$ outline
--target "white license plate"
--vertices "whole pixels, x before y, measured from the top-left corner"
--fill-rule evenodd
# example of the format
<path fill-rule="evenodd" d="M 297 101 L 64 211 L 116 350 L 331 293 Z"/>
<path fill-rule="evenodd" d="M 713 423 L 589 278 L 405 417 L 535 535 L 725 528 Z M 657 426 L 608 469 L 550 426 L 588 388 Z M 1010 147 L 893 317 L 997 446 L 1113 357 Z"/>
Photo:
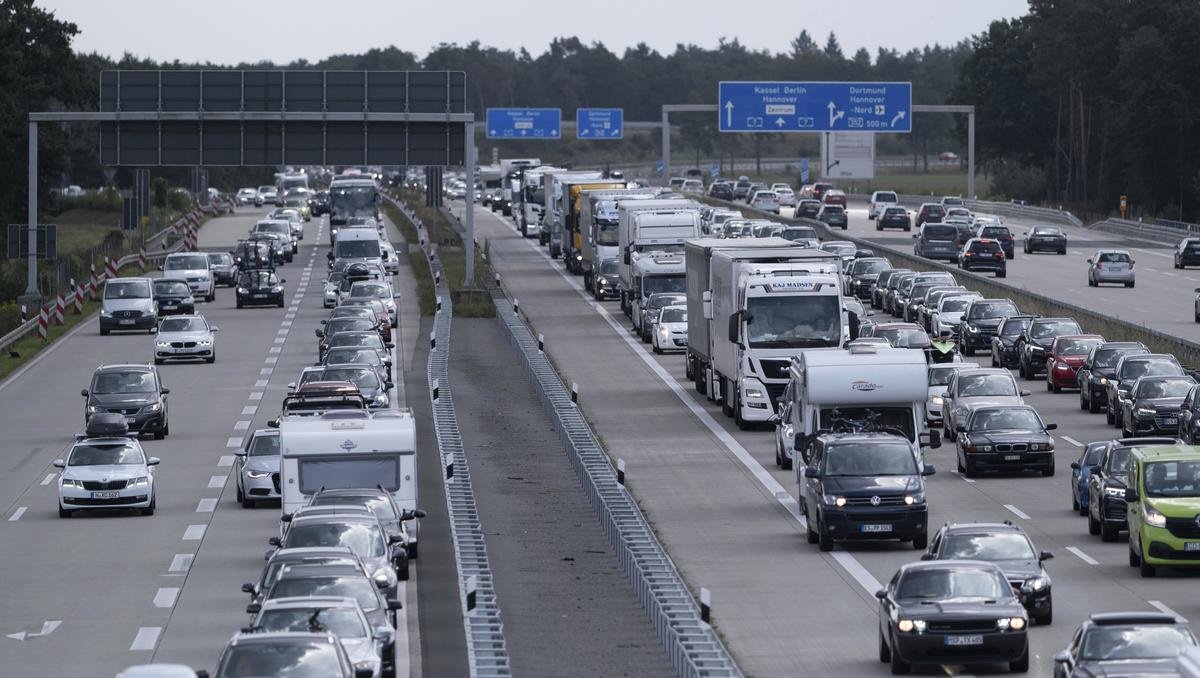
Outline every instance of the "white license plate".
<path fill-rule="evenodd" d="M 952 646 L 960 646 L 983 645 L 983 636 L 978 634 L 972 635 L 955 635 L 945 636 L 945 645 Z"/>
<path fill-rule="evenodd" d="M 119 324 L 124 325 L 131 325 L 135 324 L 135 320 L 131 319 L 121 319 L 120 321 L 119 319 Z"/>
<path fill-rule="evenodd" d="M 135 422 L 135 418 L 133 417 L 125 417 L 127 425 L 133 425 Z"/>
<path fill-rule="evenodd" d="M 1178 421 L 1176 418 L 1165 418 L 1164 421 L 1164 425 L 1173 426 L 1177 425 Z"/>
<path fill-rule="evenodd" d="M 1018 461 L 1022 458 L 1021 457 L 1020 455 L 1005 455 L 1004 460 L 1007 461 Z"/>
<path fill-rule="evenodd" d="M 258 299 L 266 298 L 269 295 L 263 294 L 255 294 L 251 297 Z"/>
<path fill-rule="evenodd" d="M 1200 551 L 1200 542 L 1185 542 L 1184 551 L 1191 552 Z"/>
<path fill-rule="evenodd" d="M 891 532 L 894 527 L 890 524 L 864 524 L 860 526 L 860 531 L 866 533 L 882 533 Z"/>
<path fill-rule="evenodd" d="M 177 307 L 174 305 L 164 305 L 160 307 L 163 310 L 175 310 Z"/>
<path fill-rule="evenodd" d="M 120 497 L 120 493 L 116 491 L 103 491 L 99 492 L 91 492 L 91 498 L 96 499 L 116 499 Z"/>

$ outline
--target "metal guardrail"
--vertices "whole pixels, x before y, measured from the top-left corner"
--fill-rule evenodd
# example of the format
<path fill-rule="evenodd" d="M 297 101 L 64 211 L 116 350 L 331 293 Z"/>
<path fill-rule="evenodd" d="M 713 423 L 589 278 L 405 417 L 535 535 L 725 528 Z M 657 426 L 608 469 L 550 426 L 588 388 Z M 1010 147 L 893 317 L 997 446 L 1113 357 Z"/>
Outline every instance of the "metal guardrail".
<path fill-rule="evenodd" d="M 1082 226 L 1084 222 L 1070 212 L 1065 210 L 1003 202 L 998 202 L 964 198 L 964 205 L 973 212 L 996 215 L 1006 217 L 1042 221 L 1048 224 Z M 924 202 L 940 202 L 942 195 L 932 195 L 898 194 L 898 198 L 904 203 L 914 208 Z M 869 200 L 870 195 L 864 195 L 863 198 Z"/>
<path fill-rule="evenodd" d="M 507 677 L 512 675 L 503 629 L 500 606 L 496 595 L 486 547 L 485 538 L 473 492 L 469 466 L 456 416 L 448 366 L 452 312 L 448 283 L 445 279 L 442 263 L 436 254 L 423 246 L 419 251 L 428 259 L 439 301 L 435 319 L 427 370 L 435 429 L 445 475 L 444 484 L 457 570 L 470 674 L 474 678 Z M 422 221 L 401 203 L 384 194 L 412 223 L 426 244 L 430 241 Z"/>
<path fill-rule="evenodd" d="M 1127 219 L 1109 218 L 1091 225 L 1087 228 L 1130 237 L 1170 244 L 1177 244 L 1181 238 L 1200 233 L 1200 226 L 1191 225 L 1180 222 L 1168 222 L 1181 226 L 1190 226 L 1196 230 L 1189 230 L 1171 225 L 1164 225 L 1163 220 L 1157 220 L 1151 223 Z"/>
<path fill-rule="evenodd" d="M 512 308 L 512 303 L 498 286 L 489 285 L 499 318 L 515 349 L 522 355 L 526 369 L 546 410 L 558 429 L 563 446 L 599 518 L 606 535 L 668 654 L 675 670 L 682 678 L 717 677 L 740 677 L 742 673 L 712 628 L 701 619 L 699 608 L 674 564 L 650 527 L 634 499 L 618 480 L 610 459 L 599 443 L 591 428 L 527 325 Z"/>

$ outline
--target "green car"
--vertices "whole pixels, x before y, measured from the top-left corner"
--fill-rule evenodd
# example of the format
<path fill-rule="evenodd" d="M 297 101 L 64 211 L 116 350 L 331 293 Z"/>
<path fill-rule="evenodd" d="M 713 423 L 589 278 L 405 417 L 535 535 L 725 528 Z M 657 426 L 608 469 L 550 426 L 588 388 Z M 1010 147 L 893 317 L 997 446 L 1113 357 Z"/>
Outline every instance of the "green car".
<path fill-rule="evenodd" d="M 1179 445 L 1138 447 L 1132 450 L 1128 474 L 1128 485 L 1125 493 L 1129 530 L 1129 564 L 1139 568 L 1143 577 L 1154 577 L 1157 567 L 1200 567 L 1200 446 Z"/>

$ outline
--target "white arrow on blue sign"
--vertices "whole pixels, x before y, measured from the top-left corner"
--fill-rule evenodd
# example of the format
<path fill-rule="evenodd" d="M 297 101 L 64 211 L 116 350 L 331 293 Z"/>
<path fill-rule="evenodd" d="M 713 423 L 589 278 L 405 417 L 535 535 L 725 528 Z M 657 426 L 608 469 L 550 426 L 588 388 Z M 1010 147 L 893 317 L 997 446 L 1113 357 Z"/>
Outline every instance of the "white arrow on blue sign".
<path fill-rule="evenodd" d="M 663 174 L 664 170 L 664 164 L 661 160 L 657 162 L 656 166 L 656 170 L 659 175 Z"/>
<path fill-rule="evenodd" d="M 836 131 L 906 133 L 911 132 L 911 82 L 719 82 L 719 130 L 723 132 L 815 132 Z"/>
<path fill-rule="evenodd" d="M 556 108 L 488 108 L 486 112 L 486 138 L 491 139 L 561 139 L 561 110 Z"/>

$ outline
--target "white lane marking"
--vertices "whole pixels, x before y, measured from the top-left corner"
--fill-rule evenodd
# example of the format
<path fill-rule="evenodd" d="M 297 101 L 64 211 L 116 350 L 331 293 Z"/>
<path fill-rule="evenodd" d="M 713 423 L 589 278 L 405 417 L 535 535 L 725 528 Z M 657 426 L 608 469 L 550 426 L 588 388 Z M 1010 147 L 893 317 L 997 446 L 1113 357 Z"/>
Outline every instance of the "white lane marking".
<path fill-rule="evenodd" d="M 976 481 L 973 479 L 969 478 L 962 474 L 956 471 L 955 474 L 962 480 L 968 483 L 974 484 Z"/>
<path fill-rule="evenodd" d="M 1158 600 L 1148 600 L 1147 603 L 1164 613 L 1179 617 L 1185 624 L 1188 621 L 1185 617 Z"/>
<path fill-rule="evenodd" d="M 1074 288 L 1068 288 L 1068 292 L 1075 294 L 1080 294 L 1079 290 Z"/>
<path fill-rule="evenodd" d="M 269 349 L 269 353 L 273 354 L 277 354 L 281 353 L 282 348 L 279 346 L 273 346 Z"/>
<path fill-rule="evenodd" d="M 1089 565 L 1097 565 L 1100 563 L 1077 547 L 1069 546 L 1066 549 Z"/>
<path fill-rule="evenodd" d="M 270 380 L 264 379 L 259 379 L 254 383 L 254 388 L 263 388 L 267 386 Z"/>
<path fill-rule="evenodd" d="M 211 489 L 223 487 L 228 476 L 220 475 L 212 475 L 207 485 L 207 488 Z"/>
<path fill-rule="evenodd" d="M 1160 272 L 1157 270 L 1152 268 L 1144 267 L 1144 270 L 1155 273 Z M 1166 275 L 1175 275 L 1169 273 Z"/>
<path fill-rule="evenodd" d="M 235 457 L 234 455 L 223 455 L 219 458 L 217 466 L 220 467 L 232 467 Z"/>
<path fill-rule="evenodd" d="M 172 573 L 186 572 L 190 567 L 195 554 L 186 553 L 188 554 L 175 554 L 168 571 Z"/>
<path fill-rule="evenodd" d="M 41 481 L 40 485 L 45 486 L 51 483 L 55 478 L 57 474 L 50 473 Z"/>
<path fill-rule="evenodd" d="M 240 448 L 241 446 L 242 439 L 238 437 L 229 437 L 226 444 L 226 448 Z"/>
<path fill-rule="evenodd" d="M 278 358 L 274 356 L 273 356 L 266 358 L 265 363 L 274 365 L 278 362 Z"/>
<path fill-rule="evenodd" d="M 234 425 L 234 430 L 248 430 L 251 422 L 248 420 L 239 420 Z"/>
<path fill-rule="evenodd" d="M 290 320 L 285 320 L 281 322 L 281 327 L 289 327 L 294 323 Z"/>
<path fill-rule="evenodd" d="M 182 538 L 184 540 L 198 540 L 202 539 L 207 527 L 205 524 L 194 524 L 187 527 Z"/>
<path fill-rule="evenodd" d="M 210 513 L 214 511 L 217 503 L 217 498 L 203 498 L 199 501 L 195 513 Z"/>
<path fill-rule="evenodd" d="M 130 651 L 150 651 L 154 649 L 161 631 L 161 627 L 139 627 L 134 639 L 130 647 Z"/>
<path fill-rule="evenodd" d="M 1004 504 L 1004 507 L 1018 517 L 1025 520 L 1029 520 L 1030 516 L 1026 514 L 1015 506 L 1010 504 Z"/>
<path fill-rule="evenodd" d="M 277 344 L 282 344 L 286 342 L 286 337 L 282 336 L 274 338 L 274 343 Z"/>
<path fill-rule="evenodd" d="M 27 510 L 27 507 L 21 506 L 16 509 L 16 510 L 8 519 L 9 522 L 13 522 L 18 521 Z"/>
<path fill-rule="evenodd" d="M 1153 251 L 1141 249 L 1135 249 L 1135 251 L 1155 256 L 1159 256 L 1165 258 L 1172 258 L 1174 255 L 1170 255 Z"/>
<path fill-rule="evenodd" d="M 257 405 L 250 405 L 244 407 L 241 413 L 243 415 L 254 415 L 257 410 Z"/>
<path fill-rule="evenodd" d="M 262 399 L 264 392 L 259 391 L 255 391 L 250 393 L 248 399 L 252 401 L 258 401 Z"/>
<path fill-rule="evenodd" d="M 282 329 L 281 327 L 281 329 L 277 331 L 277 335 L 280 336 L 285 336 L 289 333 L 289 329 Z"/>
<path fill-rule="evenodd" d="M 179 588 L 169 587 L 163 587 L 158 589 L 152 603 L 159 608 L 171 608 L 174 604 L 179 592 Z"/>
<path fill-rule="evenodd" d="M 265 367 L 260 369 L 260 375 L 267 376 L 271 375 L 273 371 L 273 368 Z"/>
<path fill-rule="evenodd" d="M 1174 277 L 1178 277 L 1177 274 L 1170 272 L 1163 272 L 1164 277 L 1165 276 Z"/>
<path fill-rule="evenodd" d="M 290 320 L 294 319 L 296 315 L 294 311 L 285 315 L 285 319 Z"/>
<path fill-rule="evenodd" d="M 861 563 L 850 554 L 850 553 L 840 551 L 830 554 L 865 590 L 872 595 L 882 587 L 881 583 L 868 571 L 863 567 Z"/>
<path fill-rule="evenodd" d="M 1066 436 L 1060 436 L 1061 439 L 1077 447 L 1084 447 L 1083 443 L 1080 442 L 1070 437 Z"/>

